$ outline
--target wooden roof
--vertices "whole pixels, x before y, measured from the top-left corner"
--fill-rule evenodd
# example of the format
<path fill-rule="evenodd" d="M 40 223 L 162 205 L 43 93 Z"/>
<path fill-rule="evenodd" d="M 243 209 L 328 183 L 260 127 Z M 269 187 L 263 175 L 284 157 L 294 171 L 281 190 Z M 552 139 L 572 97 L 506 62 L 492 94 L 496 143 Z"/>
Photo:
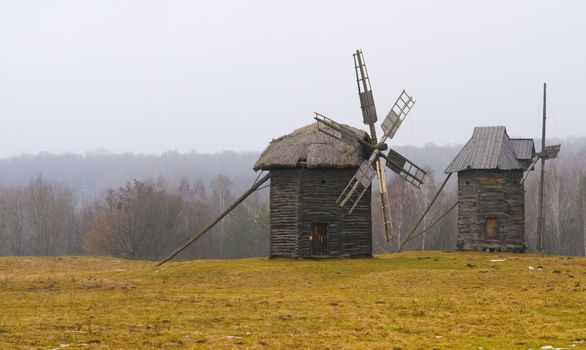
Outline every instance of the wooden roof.
<path fill-rule="evenodd" d="M 462 170 L 477 169 L 498 169 L 503 170 L 524 169 L 525 167 L 519 160 L 531 159 L 534 152 L 533 144 L 533 140 L 529 139 L 510 139 L 504 126 L 490 126 L 488 127 L 475 127 L 471 138 L 462 149 L 446 169 L 445 173 L 457 172 Z"/>
<path fill-rule="evenodd" d="M 525 139 L 518 138 L 514 139 L 510 139 L 512 143 L 514 151 L 518 160 L 531 160 L 535 152 L 534 143 L 534 139 Z"/>

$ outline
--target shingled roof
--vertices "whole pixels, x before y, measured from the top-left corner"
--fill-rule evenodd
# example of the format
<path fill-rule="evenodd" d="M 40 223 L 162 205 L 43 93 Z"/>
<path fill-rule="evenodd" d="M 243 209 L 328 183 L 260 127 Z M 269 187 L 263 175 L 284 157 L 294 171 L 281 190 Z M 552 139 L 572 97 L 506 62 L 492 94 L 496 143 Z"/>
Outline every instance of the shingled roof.
<path fill-rule="evenodd" d="M 254 170 L 269 170 L 279 168 L 293 168 L 297 167 L 318 168 L 322 167 L 337 168 L 342 168 L 355 167 L 359 166 L 364 159 L 364 148 L 359 142 L 355 141 L 351 144 L 347 144 L 323 133 L 318 130 L 317 123 L 312 123 L 294 131 L 293 133 L 274 139 L 262 153 L 260 157 L 254 166 Z M 367 133 L 361 130 L 346 126 L 351 130 L 360 138 L 368 142 L 369 138 Z"/>
<path fill-rule="evenodd" d="M 457 172 L 462 170 L 479 169 L 498 169 L 502 170 L 525 169 L 525 165 L 521 161 L 531 159 L 534 152 L 533 139 L 510 139 L 504 126 L 490 126 L 488 127 L 475 127 L 471 138 L 446 169 L 445 173 Z"/>
<path fill-rule="evenodd" d="M 535 152 L 534 143 L 534 139 L 515 138 L 517 139 L 510 139 L 512 143 L 514 151 L 518 160 L 531 160 Z"/>

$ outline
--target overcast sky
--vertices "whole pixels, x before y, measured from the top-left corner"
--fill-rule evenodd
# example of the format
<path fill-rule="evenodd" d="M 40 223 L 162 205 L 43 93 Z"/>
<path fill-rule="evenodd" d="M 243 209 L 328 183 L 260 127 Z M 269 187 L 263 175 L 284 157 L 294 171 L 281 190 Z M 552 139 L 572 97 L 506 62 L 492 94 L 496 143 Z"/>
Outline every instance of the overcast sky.
<path fill-rule="evenodd" d="M 586 136 L 586 1 L 279 1 L 0 1 L 0 157 L 39 152 L 81 152 L 103 148 L 115 152 L 158 153 L 170 150 L 208 152 L 226 150 L 261 151 L 270 140 L 311 122 L 314 110 L 349 125 L 363 128 L 356 88 L 352 54 L 356 48 L 363 48 L 380 120 L 384 116 L 403 88 L 418 101 L 391 144 L 464 143 L 471 135 L 474 125 L 506 125 L 510 136 L 540 137 L 542 82 L 548 82 L 549 136 Z"/>

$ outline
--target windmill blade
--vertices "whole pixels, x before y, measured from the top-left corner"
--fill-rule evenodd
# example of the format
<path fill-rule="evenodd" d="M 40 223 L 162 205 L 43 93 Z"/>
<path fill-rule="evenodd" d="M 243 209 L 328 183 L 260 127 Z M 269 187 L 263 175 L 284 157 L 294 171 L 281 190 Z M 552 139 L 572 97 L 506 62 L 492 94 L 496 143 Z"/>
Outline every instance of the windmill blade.
<path fill-rule="evenodd" d="M 522 185 L 528 176 L 529 173 L 533 168 L 539 159 L 543 158 L 545 160 L 553 159 L 557 158 L 559 152 L 562 145 L 556 145 L 546 146 L 543 151 L 532 158 L 532 161 L 528 168 L 524 171 L 522 179 L 519 181 Z"/>
<path fill-rule="evenodd" d="M 418 188 L 423 184 L 423 180 L 427 173 L 420 167 L 416 165 L 412 162 L 395 151 L 391 149 L 388 155 L 381 154 L 386 160 L 386 166 L 399 175 L 408 182 Z"/>
<path fill-rule="evenodd" d="M 556 145 L 546 146 L 541 154 L 543 158 L 547 160 L 549 159 L 553 159 L 557 158 L 557 156 L 560 150 L 561 146 L 560 144 Z"/>
<path fill-rule="evenodd" d="M 336 202 L 339 206 L 347 209 L 351 213 L 359 202 L 371 184 L 376 174 L 375 170 L 372 165 L 376 159 L 377 150 L 376 150 L 368 161 L 363 161 L 357 171 L 338 198 Z"/>
<path fill-rule="evenodd" d="M 373 126 L 376 121 L 378 120 L 371 87 L 369 78 L 364 59 L 363 54 L 361 50 L 357 50 L 353 55 L 356 75 L 356 79 L 358 87 L 360 101 L 364 124 Z M 376 139 L 372 134 L 371 136 Z"/>
<path fill-rule="evenodd" d="M 392 139 L 405 118 L 415 103 L 415 100 L 410 96 L 409 96 L 404 89 L 387 115 L 381 126 L 384 132 L 381 142 L 384 143 L 387 138 Z"/>
<path fill-rule="evenodd" d="M 520 184 L 523 184 L 526 179 L 528 176 L 530 171 L 532 170 L 536 163 L 541 157 L 540 153 L 539 155 L 535 155 L 532 159 L 532 161 L 526 170 L 524 171 L 522 179 L 520 180 Z"/>
<path fill-rule="evenodd" d="M 381 206 L 384 231 L 385 239 L 388 243 L 392 234 L 392 216 L 390 208 L 390 205 L 387 194 L 387 188 L 385 175 L 384 166 L 380 158 L 376 162 L 377 175 L 379 180 L 379 192 L 381 200 Z"/>
<path fill-rule="evenodd" d="M 314 118 L 318 123 L 318 131 L 347 144 L 353 145 L 357 142 L 362 143 L 361 144 L 370 148 L 372 147 L 370 144 L 359 137 L 350 129 L 346 126 L 342 124 L 338 123 L 331 119 L 327 117 L 316 112 L 314 112 L 315 116 Z"/>

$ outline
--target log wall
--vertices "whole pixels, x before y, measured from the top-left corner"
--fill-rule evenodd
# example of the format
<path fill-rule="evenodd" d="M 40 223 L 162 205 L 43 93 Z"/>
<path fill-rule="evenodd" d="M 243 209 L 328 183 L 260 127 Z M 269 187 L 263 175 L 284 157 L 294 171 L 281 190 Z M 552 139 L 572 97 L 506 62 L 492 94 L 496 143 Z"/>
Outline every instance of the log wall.
<path fill-rule="evenodd" d="M 328 236 L 327 241 L 327 256 L 340 257 L 371 256 L 372 251 L 371 214 L 370 204 L 371 190 L 368 190 L 351 215 L 337 206 L 336 200 L 358 168 L 338 169 L 316 169 L 296 168 L 298 169 L 275 170 L 271 171 L 271 192 L 270 196 L 271 222 L 271 257 L 312 258 L 312 223 L 327 223 Z"/>
<path fill-rule="evenodd" d="M 526 245 L 524 226 L 524 192 L 523 185 L 519 183 L 522 177 L 522 171 L 516 170 L 507 171 L 495 170 L 467 170 L 458 173 L 458 194 L 459 198 L 458 211 L 458 230 L 457 249 L 462 250 L 518 251 L 525 251 Z M 488 218 L 496 218 L 495 233 L 494 239 L 487 239 L 487 229 L 486 224 Z"/>
<path fill-rule="evenodd" d="M 297 239 L 298 235 L 297 230 L 299 193 L 298 189 L 299 185 L 299 173 L 301 169 L 291 169 L 289 170 L 275 170 L 271 171 L 270 196 L 270 257 L 296 257 L 297 253 Z"/>

